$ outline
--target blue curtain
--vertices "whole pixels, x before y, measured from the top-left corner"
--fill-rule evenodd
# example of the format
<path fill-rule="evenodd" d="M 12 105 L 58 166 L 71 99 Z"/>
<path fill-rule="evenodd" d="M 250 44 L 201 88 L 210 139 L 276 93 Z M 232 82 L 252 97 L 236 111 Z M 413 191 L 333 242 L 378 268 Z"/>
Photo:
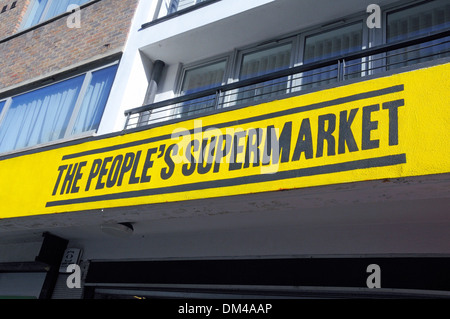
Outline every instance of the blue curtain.
<path fill-rule="evenodd" d="M 6 103 L 7 102 L 4 101 L 0 102 L 0 117 L 4 106 Z"/>

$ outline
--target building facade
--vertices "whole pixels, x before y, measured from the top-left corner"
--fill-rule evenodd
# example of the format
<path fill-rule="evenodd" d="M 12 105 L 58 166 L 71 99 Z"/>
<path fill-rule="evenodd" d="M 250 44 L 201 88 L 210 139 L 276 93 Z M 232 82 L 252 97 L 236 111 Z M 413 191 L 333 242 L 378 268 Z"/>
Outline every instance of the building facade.
<path fill-rule="evenodd" d="M 36 1 L 2 1 L 0 19 L 0 168 L 2 197 L 0 228 L 0 296 L 23 296 L 43 298 L 230 297 L 267 296 L 277 297 L 420 296 L 449 296 L 450 283 L 444 272 L 449 266 L 450 207 L 449 116 L 447 111 L 449 96 L 450 6 L 446 0 L 420 1 L 386 0 L 374 1 L 284 0 L 158 0 Z M 372 268 L 382 279 L 381 287 L 368 279 Z M 79 266 L 80 287 L 75 274 L 66 268 L 71 264 Z"/>

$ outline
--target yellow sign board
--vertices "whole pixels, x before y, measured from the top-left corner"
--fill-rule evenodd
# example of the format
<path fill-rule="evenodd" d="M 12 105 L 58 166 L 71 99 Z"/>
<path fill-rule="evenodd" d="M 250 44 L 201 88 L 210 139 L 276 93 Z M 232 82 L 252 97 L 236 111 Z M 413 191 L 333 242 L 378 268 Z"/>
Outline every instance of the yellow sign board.
<path fill-rule="evenodd" d="M 133 132 L 84 140 L 67 145 L 25 153 L 19 156 L 0 156 L 0 218 L 4 218 L 198 199 L 369 180 L 443 173 L 450 172 L 450 118 L 448 109 L 450 98 L 450 63 L 356 83 L 243 108 L 229 109 L 217 114 Z"/>

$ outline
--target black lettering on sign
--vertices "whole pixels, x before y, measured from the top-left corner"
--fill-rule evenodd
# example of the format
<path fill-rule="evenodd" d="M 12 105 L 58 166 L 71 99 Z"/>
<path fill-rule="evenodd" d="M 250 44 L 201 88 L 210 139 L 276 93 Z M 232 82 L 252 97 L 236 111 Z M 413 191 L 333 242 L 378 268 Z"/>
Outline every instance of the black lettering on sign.
<path fill-rule="evenodd" d="M 70 164 L 69 166 L 62 185 L 60 195 L 67 194 L 69 193 L 71 188 L 72 184 L 78 165 L 78 163 L 74 164 Z"/>
<path fill-rule="evenodd" d="M 207 139 L 203 139 L 199 162 L 198 167 L 198 173 L 200 174 L 204 174 L 208 173 L 211 169 L 214 162 L 214 154 L 216 146 L 216 136 L 212 136 L 211 139 L 205 138 Z M 208 152 L 207 150 L 208 147 Z M 206 158 L 205 156 L 206 153 Z"/>
<path fill-rule="evenodd" d="M 89 191 L 92 180 L 99 174 L 100 169 L 102 165 L 102 161 L 101 159 L 98 159 L 94 160 L 93 164 L 91 167 L 91 168 L 86 186 L 85 191 Z"/>
<path fill-rule="evenodd" d="M 245 155 L 245 159 L 243 167 L 248 168 L 252 162 L 254 168 L 260 166 L 260 157 L 261 157 L 259 148 L 262 141 L 262 137 L 263 131 L 260 127 L 256 129 L 249 129 L 247 132 L 247 143 Z"/>
<path fill-rule="evenodd" d="M 340 112 L 339 131 L 338 149 L 338 153 L 341 154 L 345 153 L 346 148 L 345 146 L 347 145 L 349 151 L 352 152 L 359 151 L 351 128 L 351 126 L 359 109 L 352 109 L 349 116 L 347 118 L 347 110 Z"/>
<path fill-rule="evenodd" d="M 135 184 L 139 183 L 140 179 L 139 177 L 136 177 L 137 169 L 142 151 L 138 151 L 136 154 L 136 155 L 131 173 L 129 181 L 129 184 Z"/>
<path fill-rule="evenodd" d="M 223 160 L 228 154 L 230 152 L 233 139 L 233 136 L 232 136 L 228 134 L 223 134 L 225 135 L 220 135 L 218 140 L 214 168 L 213 172 L 215 173 L 219 172 L 220 166 Z"/>
<path fill-rule="evenodd" d="M 131 170 L 135 158 L 135 154 L 132 152 L 128 152 L 130 153 L 126 153 L 125 156 L 122 166 L 117 183 L 118 186 L 121 186 L 123 181 L 124 175 Z"/>
<path fill-rule="evenodd" d="M 380 107 L 379 104 L 372 105 L 363 107 L 362 124 L 362 144 L 361 146 L 362 150 L 374 149 L 379 147 L 379 140 L 371 140 L 371 131 L 378 129 L 378 121 L 371 121 L 371 114 L 374 112 L 379 111 Z"/>
<path fill-rule="evenodd" d="M 57 179 L 52 195 L 53 196 L 55 196 L 57 191 L 58 190 L 61 179 L 64 172 L 68 167 L 67 165 L 63 165 L 58 168 L 59 173 Z"/>
<path fill-rule="evenodd" d="M 71 191 L 71 193 L 77 193 L 79 192 L 78 181 L 82 178 L 83 174 L 81 172 L 82 168 L 86 166 L 87 164 L 87 162 L 85 161 L 80 163 L 79 163 L 73 183 Z"/>
<path fill-rule="evenodd" d="M 145 183 L 150 182 L 151 178 L 152 177 L 148 175 L 148 170 L 153 167 L 153 163 L 154 163 L 151 159 L 152 155 L 156 153 L 157 152 L 157 148 L 152 148 L 147 151 L 147 153 L 146 158 L 144 164 L 140 181 L 141 183 Z"/>
<path fill-rule="evenodd" d="M 404 106 L 404 99 L 399 99 L 401 100 L 397 100 L 383 103 L 383 109 L 385 109 L 389 110 L 389 145 L 391 146 L 398 145 L 398 107 Z"/>
<path fill-rule="evenodd" d="M 232 144 L 230 161 L 229 165 L 229 169 L 230 171 L 234 170 L 238 170 L 242 168 L 243 163 L 242 162 L 238 162 L 238 155 L 244 152 L 244 147 L 241 141 L 243 138 L 245 143 L 246 131 L 237 131 L 239 132 L 235 132 L 233 139 L 233 144 Z"/>
<path fill-rule="evenodd" d="M 111 168 L 110 168 L 106 183 L 107 188 L 112 188 L 116 183 L 119 175 L 123 160 L 123 155 L 119 155 L 114 158 Z"/>
<path fill-rule="evenodd" d="M 278 164 L 280 161 L 280 155 L 281 157 L 281 163 L 288 162 L 290 158 L 290 150 L 292 131 L 292 121 L 285 123 L 281 132 L 279 138 L 277 138 L 277 131 L 273 125 L 267 127 L 266 132 L 266 141 L 265 146 L 263 151 L 262 162 L 263 165 L 269 165 L 272 157 L 272 164 Z"/>
<path fill-rule="evenodd" d="M 106 167 L 113 159 L 113 157 L 108 157 L 103 160 L 102 166 L 100 170 L 96 186 L 96 190 L 102 189 L 105 187 L 105 183 L 102 181 L 103 177 L 107 175 L 108 171 L 107 167 Z"/>
<path fill-rule="evenodd" d="M 331 156 L 335 155 L 335 138 L 332 134 L 334 133 L 336 126 L 336 114 L 331 114 L 320 115 L 318 121 L 318 129 L 317 146 L 316 157 L 322 157 L 323 155 L 324 141 L 327 140 L 327 156 Z M 325 123 L 328 123 L 327 128 L 326 127 Z"/>
<path fill-rule="evenodd" d="M 320 113 L 310 118 L 302 118 L 294 125 L 299 125 L 298 131 L 293 132 L 293 121 L 280 122 L 276 120 L 265 128 L 249 128 L 245 131 L 238 127 L 220 127 L 235 132 L 231 134 L 221 134 L 205 137 L 201 140 L 195 139 L 196 134 L 186 137 L 191 139 L 183 151 L 186 160 L 179 165 L 175 160 L 180 152 L 180 147 L 177 143 L 169 145 L 163 144 L 150 148 L 144 147 L 150 143 L 142 143 L 142 150 L 111 156 L 105 151 L 105 158 L 98 158 L 89 163 L 85 161 L 58 166 L 52 196 L 80 193 L 81 182 L 85 182 L 84 191 L 99 190 L 140 183 L 150 183 L 153 178 L 167 180 L 172 177 L 176 169 L 180 169 L 182 175 L 187 177 L 196 174 L 218 173 L 222 167 L 222 173 L 257 166 L 299 161 L 303 158 L 309 160 L 322 157 L 368 150 L 379 148 L 382 141 L 384 145 L 395 146 L 399 144 L 399 108 L 405 105 L 404 98 L 383 103 L 351 108 L 344 110 L 339 110 L 334 113 Z M 164 161 L 160 172 L 153 177 L 152 170 L 159 161 Z M 375 132 L 379 126 L 379 120 L 389 132 Z M 355 139 L 355 128 L 361 126 L 361 141 L 358 134 Z M 309 169 L 309 166 L 297 163 L 297 169 Z M 258 175 L 259 174 L 239 177 L 244 180 Z M 312 126 L 310 122 L 317 123 L 317 131 Z M 110 193 L 121 194 L 119 190 Z"/>
<path fill-rule="evenodd" d="M 298 161 L 303 153 L 305 154 L 305 159 L 309 159 L 313 158 L 313 144 L 312 137 L 310 119 L 305 117 L 302 121 L 299 131 L 297 140 L 292 159 L 292 161 Z"/>
<path fill-rule="evenodd" d="M 167 168 L 163 168 L 160 175 L 163 180 L 166 180 L 170 178 L 173 174 L 175 168 L 175 164 L 171 156 L 173 152 L 174 157 L 179 151 L 179 149 L 177 144 L 173 144 L 168 147 L 164 158 L 167 165 Z"/>
<path fill-rule="evenodd" d="M 188 161 L 188 163 L 184 164 L 182 167 L 182 174 L 185 176 L 189 176 L 193 174 L 195 170 L 196 166 L 196 161 L 191 151 L 196 152 L 198 151 L 200 146 L 199 147 L 200 142 L 195 139 L 188 143 L 188 147 L 186 149 L 186 154 L 185 154 Z"/>

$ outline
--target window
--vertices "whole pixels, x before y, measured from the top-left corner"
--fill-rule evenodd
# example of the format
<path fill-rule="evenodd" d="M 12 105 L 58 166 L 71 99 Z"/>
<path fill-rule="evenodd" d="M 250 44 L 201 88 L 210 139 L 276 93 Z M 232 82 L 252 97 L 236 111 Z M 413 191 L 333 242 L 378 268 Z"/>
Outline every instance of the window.
<path fill-rule="evenodd" d="M 254 77 L 260 76 L 291 67 L 291 60 L 293 48 L 293 44 L 289 42 L 280 45 L 241 54 L 240 63 L 238 74 L 238 80 L 243 80 Z M 278 79 L 256 84 L 240 89 L 236 99 L 237 102 L 242 103 L 246 103 L 260 99 L 274 96 L 285 93 L 288 87 L 287 77 Z"/>
<path fill-rule="evenodd" d="M 85 94 L 73 128 L 70 135 L 76 135 L 85 132 L 94 131 L 98 128 L 112 85 L 117 66 L 114 66 L 93 72 L 87 90 Z"/>
<path fill-rule="evenodd" d="M 305 38 L 303 57 L 303 63 L 306 64 L 322 60 L 341 56 L 349 53 L 361 51 L 363 46 L 363 28 L 362 23 L 356 23 L 350 25 L 338 28 L 333 30 L 311 35 Z M 305 72 L 302 76 L 302 88 L 313 87 L 338 81 L 340 74 L 337 64 L 329 67 L 320 68 L 316 70 Z M 353 65 L 345 70 L 349 77 L 355 77 L 360 75 L 361 69 L 361 65 L 360 61 L 349 61 Z"/>
<path fill-rule="evenodd" d="M 1 117 L 2 111 L 6 102 L 4 101 L 0 101 L 0 119 Z"/>
<path fill-rule="evenodd" d="M 247 105 L 262 99 L 277 97 L 281 95 L 349 79 L 375 74 L 394 68 L 450 56 L 450 36 L 445 38 L 389 52 L 384 52 L 348 61 L 348 54 L 361 52 L 370 45 L 377 46 L 426 35 L 433 32 L 450 29 L 450 4 L 448 0 L 430 0 L 385 10 L 383 30 L 369 30 L 366 26 L 366 15 L 350 17 L 329 25 L 276 39 L 263 45 L 229 53 L 227 58 L 217 62 L 212 61 L 192 68 L 185 67 L 181 75 L 178 79 L 179 95 L 187 95 L 227 83 L 243 81 L 299 65 L 311 66 L 310 70 L 276 79 L 252 84 L 245 87 L 230 85 L 221 92 L 200 98 L 193 97 L 188 101 L 174 105 L 163 103 L 150 111 L 155 119 L 157 113 L 165 115 L 159 117 L 160 120 L 189 115 L 198 114 L 204 111 L 236 105 Z M 198 1 L 179 0 L 170 2 L 174 11 L 198 3 Z M 330 59 L 329 67 L 315 67 L 314 63 Z M 226 60 L 230 61 L 228 68 Z"/>
<path fill-rule="evenodd" d="M 387 43 L 391 43 L 425 35 L 429 33 L 447 29 L 450 28 L 450 4 L 448 0 L 435 0 L 401 10 L 388 13 L 387 18 L 387 26 L 386 39 Z M 389 53 L 387 61 L 388 68 L 396 68 L 430 60 L 442 57 L 449 56 L 449 53 L 441 53 L 450 49 L 450 37 L 446 37 L 444 41 L 438 40 L 427 42 L 422 44 L 396 50 Z"/>
<path fill-rule="evenodd" d="M 227 60 L 220 60 L 206 65 L 185 69 L 180 92 L 180 95 L 185 95 L 190 94 L 219 86 L 224 84 Z M 182 103 L 182 106 L 178 108 L 178 114 L 182 116 L 186 116 L 203 112 L 215 108 L 215 95 L 212 95 L 192 100 L 188 102 Z"/>
<path fill-rule="evenodd" d="M 202 2 L 209 1 L 207 0 L 171 0 L 169 8 L 169 14 L 172 13 L 179 11 L 194 5 Z"/>
<path fill-rule="evenodd" d="M 67 11 L 68 6 L 73 4 L 80 6 L 90 1 L 91 0 L 33 0 L 28 10 L 28 14 L 24 24 L 23 23 L 22 29 L 28 28 L 52 18 Z"/>
<path fill-rule="evenodd" d="M 91 72 L 10 98 L 0 104 L 0 108 L 5 107 L 3 118 L 0 123 L 0 152 L 7 152 L 45 143 L 96 130 L 100 121 L 117 67 L 114 65 L 98 71 Z"/>

